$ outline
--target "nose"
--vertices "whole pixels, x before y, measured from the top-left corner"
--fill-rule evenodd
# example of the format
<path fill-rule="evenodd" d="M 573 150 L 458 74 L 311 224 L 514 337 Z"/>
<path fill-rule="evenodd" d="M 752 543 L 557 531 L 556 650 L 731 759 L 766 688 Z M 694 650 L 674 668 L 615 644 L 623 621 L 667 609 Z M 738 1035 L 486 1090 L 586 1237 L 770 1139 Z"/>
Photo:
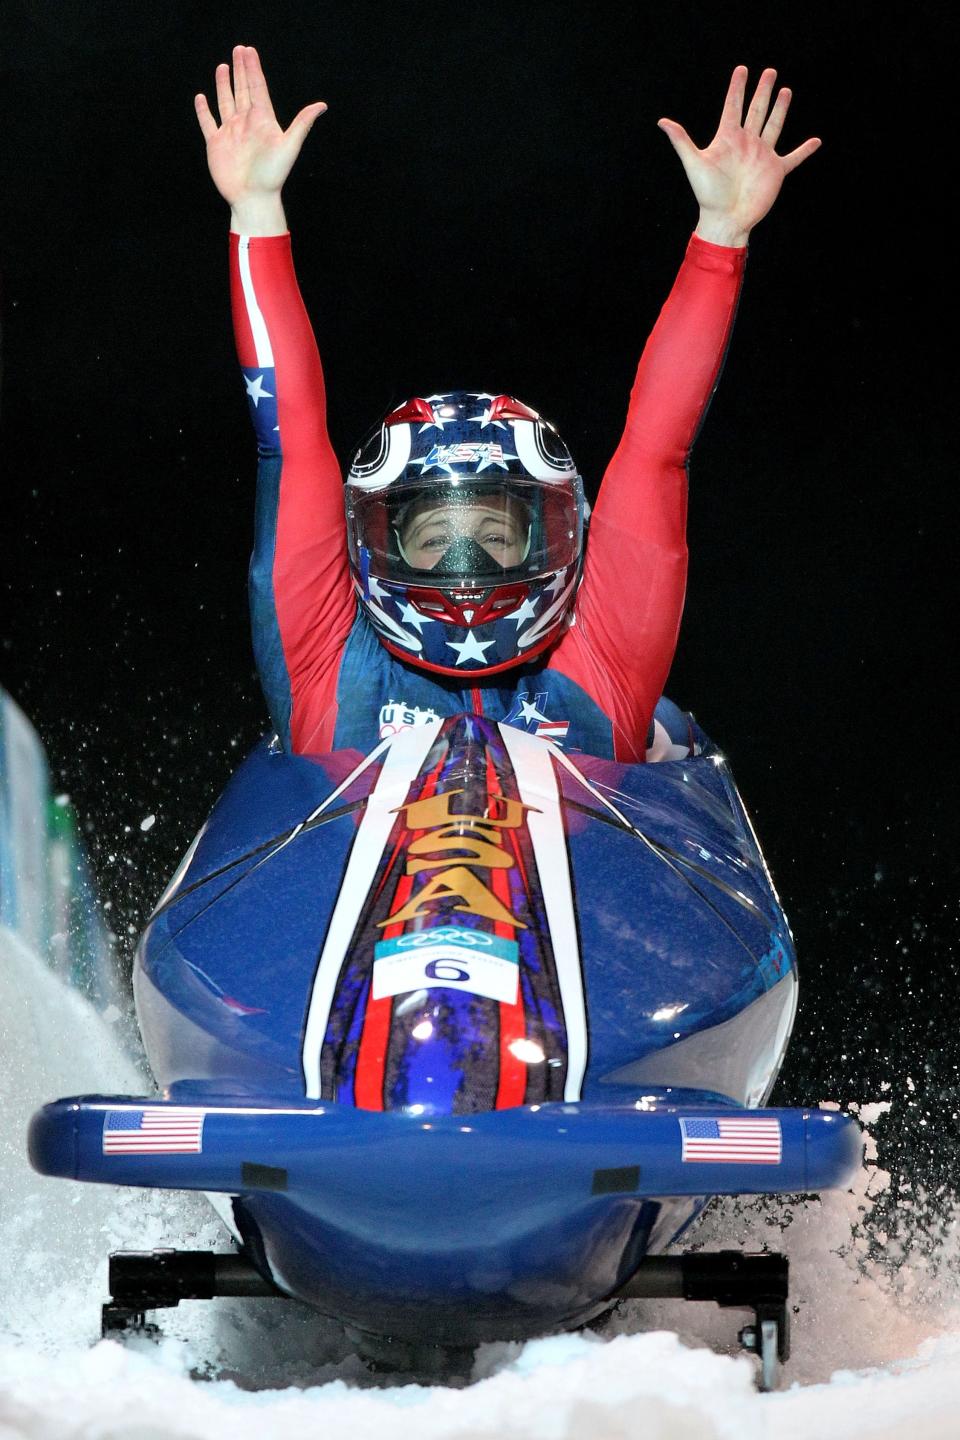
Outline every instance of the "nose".
<path fill-rule="evenodd" d="M 445 551 L 436 569 L 465 576 L 494 575 L 503 572 L 503 566 L 470 536 L 458 536 Z"/>

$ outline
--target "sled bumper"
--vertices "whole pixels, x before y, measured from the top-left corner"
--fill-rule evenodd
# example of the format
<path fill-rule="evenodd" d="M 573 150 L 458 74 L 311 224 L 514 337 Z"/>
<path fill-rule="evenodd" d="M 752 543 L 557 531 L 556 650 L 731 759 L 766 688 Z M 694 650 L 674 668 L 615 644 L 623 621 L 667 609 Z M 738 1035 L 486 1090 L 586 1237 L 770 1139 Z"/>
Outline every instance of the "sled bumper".
<path fill-rule="evenodd" d="M 29 1159 L 39 1173 L 82 1181 L 239 1194 L 268 1191 L 308 1194 L 317 1190 L 397 1203 L 432 1202 L 438 1181 L 473 1196 L 488 1185 L 503 1201 L 519 1181 L 525 1193 L 540 1186 L 584 1198 L 591 1196 L 671 1197 L 816 1191 L 845 1186 L 862 1164 L 861 1130 L 850 1117 L 827 1111 L 779 1108 L 746 1111 L 735 1107 L 660 1105 L 649 1108 L 558 1103 L 461 1116 L 366 1112 L 331 1103 L 259 1105 L 227 1102 L 193 1105 L 125 1096 L 85 1096 L 55 1101 L 34 1114 L 29 1131 Z"/>

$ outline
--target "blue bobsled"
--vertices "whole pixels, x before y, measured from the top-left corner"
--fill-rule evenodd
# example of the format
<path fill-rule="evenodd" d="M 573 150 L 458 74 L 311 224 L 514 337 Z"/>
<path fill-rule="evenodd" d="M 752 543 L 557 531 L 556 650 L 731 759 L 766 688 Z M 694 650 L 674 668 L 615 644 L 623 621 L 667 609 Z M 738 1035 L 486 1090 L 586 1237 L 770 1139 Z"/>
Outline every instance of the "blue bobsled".
<path fill-rule="evenodd" d="M 135 987 L 140 1029 L 161 1097 L 86 1096 L 48 1104 L 31 1123 L 30 1158 L 40 1172 L 90 1181 L 208 1191 L 234 1227 L 244 1254 L 265 1282 L 371 1336 L 456 1347 L 580 1325 L 601 1314 L 619 1293 L 661 1293 L 634 1280 L 676 1238 L 711 1194 L 798 1192 L 846 1184 L 862 1158 L 859 1128 L 839 1113 L 764 1107 L 783 1058 L 796 1007 L 796 965 L 789 929 L 725 760 L 709 748 L 697 757 L 637 767 L 566 753 L 555 743 L 475 715 L 422 723 L 386 738 L 368 755 L 291 756 L 264 742 L 235 775 L 153 913 L 136 956 Z"/>

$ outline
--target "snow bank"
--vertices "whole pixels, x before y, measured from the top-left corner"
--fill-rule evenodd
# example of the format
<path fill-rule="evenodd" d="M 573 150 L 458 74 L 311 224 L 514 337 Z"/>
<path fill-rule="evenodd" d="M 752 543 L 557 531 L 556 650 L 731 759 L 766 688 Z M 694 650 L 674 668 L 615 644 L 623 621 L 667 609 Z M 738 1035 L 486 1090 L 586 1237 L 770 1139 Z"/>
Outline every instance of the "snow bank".
<path fill-rule="evenodd" d="M 25 1151 L 26 1127 L 33 1110 L 56 1095 L 108 1088 L 142 1093 L 144 1080 L 113 1039 L 112 1029 L 77 992 L 64 985 L 10 930 L 0 927 L 0 1112 L 3 1116 L 0 1148 L 0 1331 L 44 1346 L 60 1337 L 66 1343 L 82 1312 L 77 1280 L 102 1268 L 104 1236 L 117 1209 L 117 1193 L 68 1182 L 43 1182 L 28 1167 Z M 96 1333 L 95 1311 L 86 1314 L 78 1339 Z"/>
<path fill-rule="evenodd" d="M 337 1381 L 316 1387 L 249 1394 L 228 1380 L 202 1385 L 189 1377 L 187 1352 L 168 1341 L 151 1356 L 101 1342 L 90 1353 L 65 1353 L 54 1366 L 35 1352 L 5 1350 L 0 1356 L 0 1438 L 23 1440 L 259 1440 L 266 1434 L 297 1440 L 344 1436 L 359 1440 L 421 1440 L 563 1440 L 727 1440 L 808 1440 L 817 1435 L 836 1440 L 955 1440 L 960 1389 L 960 1336 L 929 1343 L 911 1360 L 867 1374 L 838 1373 L 833 1382 L 761 1397 L 753 1391 L 750 1362 L 684 1348 L 674 1334 L 659 1332 L 605 1342 L 587 1337 L 563 1337 L 530 1343 L 498 1373 L 465 1389 L 407 1386 L 375 1391 Z"/>
<path fill-rule="evenodd" d="M 406 1440 L 414 1426 L 419 1440 L 542 1440 L 777 1439 L 935 1440 L 960 1434 L 960 1314 L 956 1284 L 957 1232 L 946 1212 L 934 1261 L 907 1258 L 896 1272 L 873 1261 L 864 1214 L 887 1178 L 873 1165 L 853 1193 L 801 1200 L 725 1201 L 707 1213 L 691 1244 L 783 1248 L 791 1257 L 795 1321 L 792 1388 L 770 1397 L 755 1394 L 753 1362 L 734 1354 L 738 1315 L 708 1306 L 639 1302 L 624 1306 L 599 1335 L 561 1336 L 520 1346 L 482 1346 L 471 1385 L 416 1386 L 374 1377 L 356 1359 L 338 1327 L 295 1305 L 276 1301 L 189 1303 L 163 1315 L 163 1342 L 98 1343 L 99 1306 L 106 1293 L 106 1256 L 111 1249 L 171 1246 L 228 1249 L 228 1236 L 202 1198 L 81 1185 L 34 1176 L 26 1162 L 23 1137 L 31 1110 L 54 1095 L 102 1089 L 143 1093 L 146 1083 L 117 1040 L 116 1030 L 69 990 L 10 933 L 0 931 L 0 1095 L 5 1120 L 0 1137 L 0 1440 L 252 1440 L 263 1436 Z"/>

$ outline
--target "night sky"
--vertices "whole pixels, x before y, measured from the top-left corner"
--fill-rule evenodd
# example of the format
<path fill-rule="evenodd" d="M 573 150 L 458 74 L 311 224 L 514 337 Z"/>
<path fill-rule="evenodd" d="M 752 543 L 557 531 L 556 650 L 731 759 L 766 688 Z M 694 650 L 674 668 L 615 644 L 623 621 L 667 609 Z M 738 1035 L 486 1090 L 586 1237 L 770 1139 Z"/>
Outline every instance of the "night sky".
<path fill-rule="evenodd" d="M 733 347 L 691 465 L 690 582 L 680 646 L 668 690 L 726 749 L 794 925 L 801 965 L 801 1013 L 779 1096 L 787 1102 L 881 1098 L 880 1082 L 913 1087 L 887 1128 L 887 1156 L 927 1184 L 956 1167 L 958 1082 L 956 715 L 946 694 L 954 667 L 955 398 L 942 349 L 956 238 L 941 216 L 956 188 L 947 7 L 682 3 L 376 3 L 348 0 L 149 6 L 89 0 L 0 0 L 2 35 L 3 600 L 0 680 L 40 728 L 57 782 L 77 803 L 124 948 L 231 769 L 268 723 L 251 662 L 245 592 L 256 458 L 229 334 L 225 207 L 209 181 L 191 100 L 236 41 L 258 45 L 282 121 L 313 98 L 328 102 L 285 192 L 304 297 L 317 328 L 327 376 L 332 439 L 342 461 L 383 410 L 408 395 L 459 386 L 516 393 L 555 421 L 594 491 L 618 437 L 637 357 L 677 268 L 697 210 L 657 118 L 678 118 L 701 145 L 712 135 L 733 64 L 775 65 L 796 94 L 781 149 L 820 134 L 824 148 L 788 179 L 775 210 L 755 231 Z"/>

